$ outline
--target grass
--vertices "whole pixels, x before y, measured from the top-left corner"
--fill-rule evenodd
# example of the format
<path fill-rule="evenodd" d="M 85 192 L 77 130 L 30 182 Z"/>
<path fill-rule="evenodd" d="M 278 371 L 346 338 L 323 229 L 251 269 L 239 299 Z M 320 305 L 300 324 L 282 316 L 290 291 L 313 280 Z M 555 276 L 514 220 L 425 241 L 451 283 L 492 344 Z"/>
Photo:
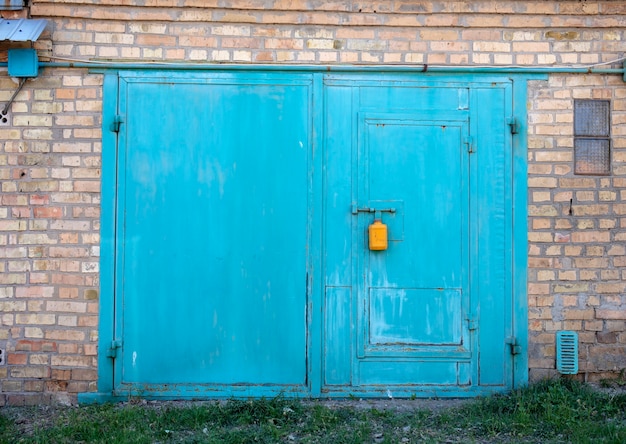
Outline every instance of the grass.
<path fill-rule="evenodd" d="M 592 390 L 587 386 L 571 380 L 564 379 L 542 382 L 506 395 L 497 395 L 472 401 L 457 407 L 436 412 L 411 408 L 382 410 L 357 408 L 351 403 L 329 406 L 319 403 L 278 398 L 247 401 L 210 402 L 179 407 L 170 404 L 109 404 L 76 408 L 6 408 L 0 415 L 0 442 L 15 443 L 218 443 L 422 443 L 626 443 L 626 394 L 611 395 Z"/>

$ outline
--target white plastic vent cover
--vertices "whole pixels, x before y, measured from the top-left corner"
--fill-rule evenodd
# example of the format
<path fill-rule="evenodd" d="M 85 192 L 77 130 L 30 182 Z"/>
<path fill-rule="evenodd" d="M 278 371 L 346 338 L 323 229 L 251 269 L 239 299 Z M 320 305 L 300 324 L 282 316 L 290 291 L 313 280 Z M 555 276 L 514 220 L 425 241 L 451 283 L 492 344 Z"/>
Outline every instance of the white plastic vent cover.
<path fill-rule="evenodd" d="M 576 332 L 572 331 L 560 331 L 556 333 L 556 353 L 557 369 L 560 374 L 578 374 L 578 336 Z"/>

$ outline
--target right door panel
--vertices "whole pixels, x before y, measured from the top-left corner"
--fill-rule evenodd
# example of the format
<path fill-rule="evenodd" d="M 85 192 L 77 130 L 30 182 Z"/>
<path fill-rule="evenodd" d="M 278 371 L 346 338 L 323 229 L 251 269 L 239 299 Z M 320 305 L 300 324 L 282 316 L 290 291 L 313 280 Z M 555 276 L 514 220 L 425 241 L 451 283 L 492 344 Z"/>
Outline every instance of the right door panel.
<path fill-rule="evenodd" d="M 477 390 L 480 384 L 510 386 L 511 357 L 506 353 L 506 339 L 511 330 L 511 296 L 505 273 L 511 258 L 507 238 L 507 167 L 506 108 L 510 106 L 510 90 L 506 84 L 473 85 L 460 83 L 354 82 L 327 79 L 326 98 L 327 119 L 325 193 L 325 306 L 324 391 L 373 393 L 388 390 L 399 393 L 436 390 L 452 393 Z M 376 218 L 388 227 L 388 249 L 381 251 L 369 250 L 367 231 Z M 479 103 L 491 105 L 478 113 Z"/>

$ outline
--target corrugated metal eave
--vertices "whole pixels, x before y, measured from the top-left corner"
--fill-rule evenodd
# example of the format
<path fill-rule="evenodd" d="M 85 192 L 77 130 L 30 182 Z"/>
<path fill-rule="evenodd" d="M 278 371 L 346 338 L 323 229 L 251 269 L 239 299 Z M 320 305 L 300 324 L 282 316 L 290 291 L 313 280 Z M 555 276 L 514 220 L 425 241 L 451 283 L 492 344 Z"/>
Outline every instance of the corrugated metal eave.
<path fill-rule="evenodd" d="M 0 21 L 0 41 L 36 41 L 46 27 L 47 20 L 43 19 L 22 19 L 12 20 L 4 19 Z"/>

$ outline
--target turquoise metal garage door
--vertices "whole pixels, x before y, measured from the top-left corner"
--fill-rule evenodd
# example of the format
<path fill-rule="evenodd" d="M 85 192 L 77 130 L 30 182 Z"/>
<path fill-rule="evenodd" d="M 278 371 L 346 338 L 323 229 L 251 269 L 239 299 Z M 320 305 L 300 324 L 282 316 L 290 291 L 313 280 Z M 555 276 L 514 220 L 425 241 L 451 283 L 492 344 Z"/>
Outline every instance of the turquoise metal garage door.
<path fill-rule="evenodd" d="M 99 391 L 157 397 L 309 395 L 318 396 L 462 396 L 512 388 L 523 374 L 518 353 L 526 328 L 513 325 L 525 306 L 516 307 L 513 273 L 515 259 L 513 223 L 513 85 L 511 79 L 423 77 L 385 74 L 373 75 L 228 71 L 224 72 L 130 72 L 107 76 L 106 90 L 116 98 L 105 102 L 105 150 L 116 172 L 103 182 L 103 285 Z M 366 233 L 376 218 L 387 226 L 387 249 L 371 251 Z"/>

